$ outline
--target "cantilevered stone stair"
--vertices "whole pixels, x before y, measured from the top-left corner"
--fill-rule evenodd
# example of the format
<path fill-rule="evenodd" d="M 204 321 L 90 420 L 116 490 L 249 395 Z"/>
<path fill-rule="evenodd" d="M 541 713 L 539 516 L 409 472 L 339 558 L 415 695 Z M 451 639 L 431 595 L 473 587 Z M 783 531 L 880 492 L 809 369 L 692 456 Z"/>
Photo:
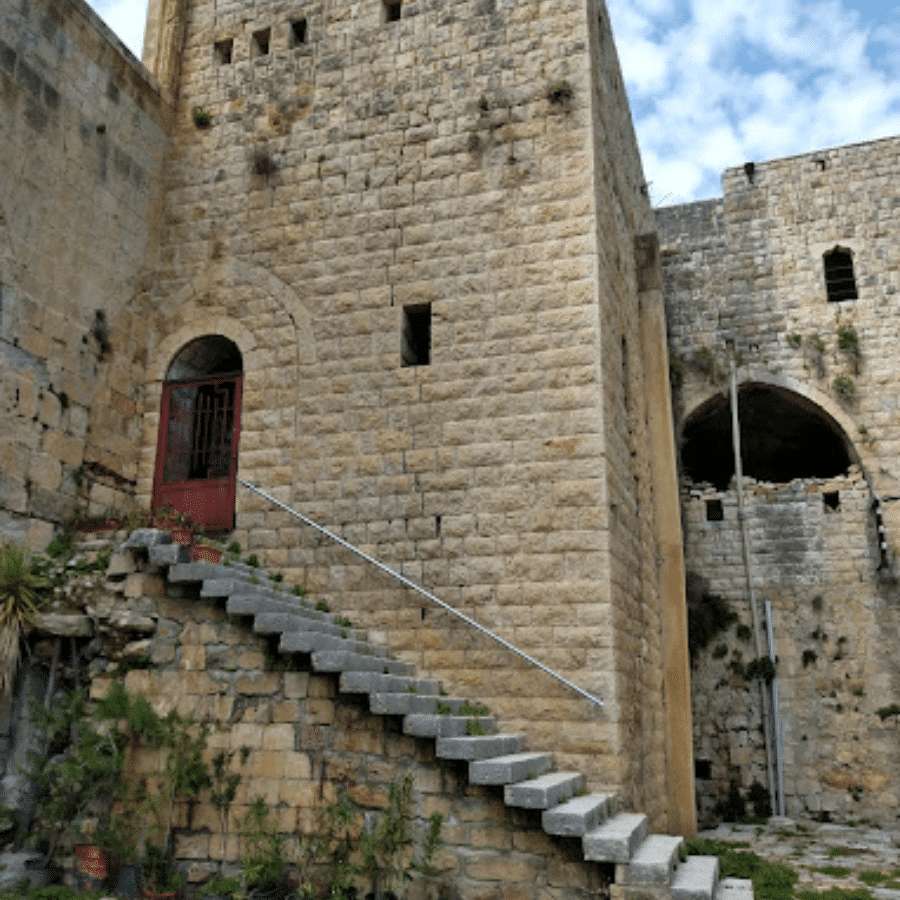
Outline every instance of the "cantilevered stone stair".
<path fill-rule="evenodd" d="M 313 602 L 286 592 L 259 570 L 234 561 L 231 565 L 183 561 L 184 553 L 167 532 L 141 528 L 130 536 L 124 547 L 147 555 L 150 567 L 166 575 L 170 584 L 199 585 L 201 597 L 224 600 L 228 614 L 253 618 L 253 630 L 260 634 L 278 636 L 280 652 L 309 654 L 313 671 L 338 674 L 340 692 L 368 695 L 370 709 L 373 714 L 402 716 L 404 734 L 434 739 L 437 758 L 467 762 L 470 783 L 502 787 L 505 805 L 541 811 L 542 827 L 547 834 L 581 839 L 585 860 L 616 865 L 613 898 L 669 898 L 679 900 L 753 900 L 751 882 L 739 879 L 719 879 L 718 858 L 711 856 L 684 856 L 684 840 L 680 837 L 649 833 L 646 815 L 617 811 L 615 794 L 585 792 L 585 778 L 577 772 L 554 772 L 552 753 L 526 751 L 522 734 L 494 733 L 494 720 L 462 699 L 443 696 L 438 681 L 416 677 L 411 665 L 391 658 L 387 649 L 369 643 L 360 630 L 338 624 L 331 614 L 315 609 Z M 470 736 L 469 730 L 486 732 Z"/>

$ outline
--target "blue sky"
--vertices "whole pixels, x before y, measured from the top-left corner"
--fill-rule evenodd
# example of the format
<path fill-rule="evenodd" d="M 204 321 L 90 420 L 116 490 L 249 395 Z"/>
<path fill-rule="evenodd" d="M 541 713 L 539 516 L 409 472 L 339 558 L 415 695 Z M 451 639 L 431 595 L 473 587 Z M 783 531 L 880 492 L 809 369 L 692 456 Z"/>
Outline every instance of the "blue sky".
<path fill-rule="evenodd" d="M 727 167 L 900 133 L 900 5 L 890 0 L 607 0 L 653 202 L 659 205 L 717 196 L 721 194 L 720 173 Z M 139 0 L 93 0 L 92 5 L 139 58 L 146 4 Z"/>

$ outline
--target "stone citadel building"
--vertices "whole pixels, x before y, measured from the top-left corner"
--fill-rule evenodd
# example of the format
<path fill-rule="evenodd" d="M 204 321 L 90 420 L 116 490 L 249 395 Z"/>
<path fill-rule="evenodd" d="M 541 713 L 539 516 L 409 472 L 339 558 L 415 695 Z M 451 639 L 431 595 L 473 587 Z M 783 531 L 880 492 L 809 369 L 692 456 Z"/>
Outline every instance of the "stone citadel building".
<path fill-rule="evenodd" d="M 778 421 L 790 424 L 797 404 L 835 445 L 830 470 L 746 468 L 761 483 L 751 505 L 760 585 L 795 631 L 778 635 L 785 703 L 807 701 L 786 741 L 793 778 L 792 808 L 844 812 L 846 797 L 882 803 L 900 766 L 889 740 L 853 742 L 852 734 L 893 689 L 891 591 L 877 549 L 868 493 L 891 494 L 890 316 L 880 298 L 891 289 L 891 141 L 809 157 L 725 173 L 725 200 L 651 211 L 606 10 L 595 0 L 514 0 L 218 3 L 178 0 L 151 3 L 142 67 L 79 0 L 3 1 L 0 34 L 4 169 L 0 204 L 0 341 L 4 382 L 0 461 L 0 535 L 39 549 L 82 502 L 91 510 L 173 504 L 315 591 L 339 596 L 339 609 L 421 671 L 486 702 L 500 719 L 674 833 L 694 831 L 694 755 L 710 804 L 728 781 L 764 780 L 752 696 L 722 681 L 712 658 L 698 662 L 693 753 L 675 436 L 681 440 L 688 568 L 733 602 L 746 597 L 729 479 L 721 429 L 725 340 L 733 341 L 748 402 L 780 405 Z M 358 544 L 606 701 L 601 712 L 386 582 L 236 484 L 238 474 Z M 860 299 L 826 300 L 812 290 L 834 248 L 838 262 L 851 258 Z M 810 459 L 786 426 L 770 455 Z M 669 363 L 682 375 L 676 423 L 670 406 Z M 842 325 L 854 325 L 859 355 L 836 343 Z"/>

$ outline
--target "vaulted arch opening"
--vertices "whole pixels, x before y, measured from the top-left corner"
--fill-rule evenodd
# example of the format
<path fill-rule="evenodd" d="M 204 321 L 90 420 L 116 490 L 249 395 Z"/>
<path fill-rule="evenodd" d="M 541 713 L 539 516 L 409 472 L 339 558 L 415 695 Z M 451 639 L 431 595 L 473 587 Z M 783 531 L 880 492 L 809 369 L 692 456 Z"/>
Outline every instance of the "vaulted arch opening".
<path fill-rule="evenodd" d="M 780 387 L 759 383 L 747 383 L 738 389 L 738 406 L 741 431 L 741 454 L 744 474 L 760 481 L 783 483 L 798 478 L 827 478 L 846 473 L 852 461 L 849 441 L 841 428 L 826 411 L 801 395 Z M 718 394 L 689 415 L 683 430 L 680 455 L 683 474 L 694 483 L 709 482 L 720 490 L 726 489 L 735 473 L 733 450 L 730 401 L 727 394 Z"/>

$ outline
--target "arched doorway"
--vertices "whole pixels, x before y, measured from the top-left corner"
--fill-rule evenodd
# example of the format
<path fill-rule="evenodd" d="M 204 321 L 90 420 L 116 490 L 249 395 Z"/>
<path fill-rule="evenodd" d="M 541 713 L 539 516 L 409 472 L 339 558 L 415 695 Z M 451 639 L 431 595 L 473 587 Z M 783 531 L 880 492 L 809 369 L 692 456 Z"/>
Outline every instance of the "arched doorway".
<path fill-rule="evenodd" d="M 233 529 L 242 386 L 242 357 L 237 345 L 221 335 L 209 335 L 191 341 L 178 351 L 169 366 L 163 386 L 152 504 L 154 509 L 171 508 L 189 516 L 193 522 L 213 531 Z"/>

